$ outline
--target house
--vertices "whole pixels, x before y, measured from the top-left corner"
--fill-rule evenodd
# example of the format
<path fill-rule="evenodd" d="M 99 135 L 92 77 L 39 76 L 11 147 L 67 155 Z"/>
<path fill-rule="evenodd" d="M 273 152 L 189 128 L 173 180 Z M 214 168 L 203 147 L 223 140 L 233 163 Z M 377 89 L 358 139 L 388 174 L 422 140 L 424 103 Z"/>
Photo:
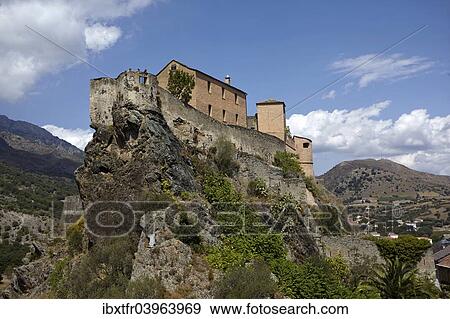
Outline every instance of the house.
<path fill-rule="evenodd" d="M 188 66 L 176 60 L 172 60 L 163 67 L 156 76 L 158 80 L 159 86 L 167 90 L 170 73 L 173 70 L 181 70 L 193 76 L 195 83 L 191 98 L 188 104 L 195 108 L 219 121 L 224 123 L 243 127 L 247 127 L 247 93 L 240 89 L 231 85 L 231 77 L 227 75 L 223 81 L 218 79 L 197 69 Z"/>
<path fill-rule="evenodd" d="M 436 276 L 440 284 L 450 284 L 450 245 L 445 248 L 440 250 L 434 254 L 433 255 L 436 271 Z"/>

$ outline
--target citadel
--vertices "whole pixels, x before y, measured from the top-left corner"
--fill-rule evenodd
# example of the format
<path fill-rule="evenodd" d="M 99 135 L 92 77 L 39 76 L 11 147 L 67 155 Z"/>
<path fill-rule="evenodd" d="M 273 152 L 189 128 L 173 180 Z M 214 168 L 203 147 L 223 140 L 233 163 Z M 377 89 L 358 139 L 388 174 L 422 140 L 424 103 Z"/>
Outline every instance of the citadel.
<path fill-rule="evenodd" d="M 91 80 L 90 87 L 90 109 L 91 127 L 113 126 L 113 109 L 116 104 L 129 102 L 138 105 L 151 107 L 157 100 L 163 115 L 175 135 L 183 141 L 194 146 L 206 149 L 212 146 L 219 137 L 224 136 L 234 144 L 238 150 L 271 161 L 276 151 L 286 151 L 297 155 L 300 165 L 307 176 L 314 177 L 312 146 L 312 142 L 309 138 L 298 136 L 291 136 L 286 125 L 285 102 L 270 99 L 256 104 L 257 113 L 253 116 L 247 115 L 247 93 L 240 89 L 231 85 L 231 77 L 226 75 L 224 82 L 199 70 L 191 68 L 173 59 L 156 76 L 144 71 L 131 69 L 123 72 L 115 79 L 105 77 Z M 186 105 L 178 100 L 167 91 L 169 75 L 171 70 L 181 70 L 193 76 L 195 83 L 190 102 Z"/>

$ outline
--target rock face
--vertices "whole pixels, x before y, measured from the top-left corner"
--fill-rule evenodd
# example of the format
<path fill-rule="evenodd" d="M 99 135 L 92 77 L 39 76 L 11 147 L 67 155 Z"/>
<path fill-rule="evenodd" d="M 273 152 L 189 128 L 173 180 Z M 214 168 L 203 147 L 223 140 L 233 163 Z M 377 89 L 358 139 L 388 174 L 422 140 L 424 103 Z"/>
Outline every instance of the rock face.
<path fill-rule="evenodd" d="M 99 126 L 96 130 L 93 139 L 86 148 L 85 164 L 76 171 L 76 179 L 79 186 L 80 194 L 84 204 L 100 200 L 139 200 L 152 199 L 152 195 L 161 193 L 163 189 L 171 191 L 176 194 L 182 191 L 195 191 L 197 187 L 195 183 L 192 169 L 187 159 L 182 156 L 182 147 L 170 130 L 161 114 L 156 102 L 145 107 L 124 101 L 123 104 L 117 104 L 113 109 L 113 126 Z"/>
<path fill-rule="evenodd" d="M 212 271 L 203 257 L 194 254 L 189 246 L 174 238 L 162 242 L 153 247 L 150 247 L 146 238 L 142 235 L 133 268 L 132 280 L 145 276 L 150 276 L 156 278 L 160 278 L 161 282 L 172 298 L 206 298 L 210 297 L 210 286 L 214 276 Z"/>

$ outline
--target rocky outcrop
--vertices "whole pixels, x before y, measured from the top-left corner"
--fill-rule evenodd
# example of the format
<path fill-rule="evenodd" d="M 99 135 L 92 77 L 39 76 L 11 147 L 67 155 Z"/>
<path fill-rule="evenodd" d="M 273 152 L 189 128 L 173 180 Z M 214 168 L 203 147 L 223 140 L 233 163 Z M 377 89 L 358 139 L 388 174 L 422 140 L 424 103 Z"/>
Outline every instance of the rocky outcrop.
<path fill-rule="evenodd" d="M 189 161 L 182 156 L 182 147 L 170 130 L 161 114 L 159 107 L 155 103 L 144 108 L 138 105 L 130 103 L 115 106 L 113 110 L 113 126 L 102 126 L 98 127 L 91 142 L 86 146 L 85 164 L 76 171 L 76 179 L 79 186 L 80 194 L 84 204 L 100 200 L 139 200 L 152 199 L 153 194 L 159 194 L 165 191 L 170 191 L 176 194 L 182 191 L 195 191 L 197 187 Z"/>

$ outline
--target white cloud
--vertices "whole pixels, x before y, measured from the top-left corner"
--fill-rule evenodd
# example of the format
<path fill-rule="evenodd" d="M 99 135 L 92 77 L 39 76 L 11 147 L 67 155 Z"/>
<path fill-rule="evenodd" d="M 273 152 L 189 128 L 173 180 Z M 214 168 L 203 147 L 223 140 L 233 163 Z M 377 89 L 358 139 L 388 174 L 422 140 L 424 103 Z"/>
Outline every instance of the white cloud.
<path fill-rule="evenodd" d="M 322 99 L 335 99 L 336 95 L 336 91 L 334 90 L 330 90 L 329 92 L 322 96 Z"/>
<path fill-rule="evenodd" d="M 87 144 L 92 138 L 93 132 L 91 129 L 79 129 L 81 128 L 73 129 L 68 129 L 51 125 L 45 125 L 41 126 L 52 134 L 66 141 L 80 149 L 83 150 Z"/>
<path fill-rule="evenodd" d="M 97 52 L 104 50 L 114 45 L 121 35 L 122 33 L 120 28 L 113 26 L 109 27 L 97 23 L 92 26 L 85 29 L 86 47 L 91 50 Z"/>
<path fill-rule="evenodd" d="M 294 114 L 286 121 L 294 134 L 312 138 L 316 152 L 329 152 L 349 155 L 355 158 L 373 157 L 378 158 L 382 157 L 389 158 L 402 163 L 412 168 L 440 174 L 450 174 L 450 115 L 443 117 L 431 117 L 425 109 L 416 109 L 408 113 L 402 114 L 398 119 L 380 119 L 381 112 L 390 106 L 391 101 L 387 100 L 369 106 L 351 110 L 344 109 L 331 111 L 321 110 L 313 111 L 305 115 L 299 114 Z"/>
<path fill-rule="evenodd" d="M 57 43 L 69 51 L 84 58 L 88 58 L 88 49 L 99 51 L 111 47 L 119 38 L 121 34 L 119 27 L 109 25 L 116 19 L 131 15 L 158 0 L 2 0 L 0 6 L 0 75 L 0 98 L 12 102 L 20 98 L 30 91 L 39 78 L 49 73 L 57 72 L 80 62 L 75 58 L 28 29 L 25 24 Z"/>
<path fill-rule="evenodd" d="M 339 73 L 347 73 L 356 68 L 358 68 L 349 76 L 356 79 L 360 88 L 363 88 L 374 82 L 389 80 L 393 81 L 408 78 L 430 69 L 435 63 L 427 58 L 414 56 L 410 57 L 405 57 L 401 54 L 393 54 L 385 56 L 381 56 L 376 58 L 370 62 L 365 64 L 365 62 L 375 57 L 375 54 L 368 54 L 352 58 L 338 60 L 331 64 L 331 69 Z M 363 66 L 359 67 L 362 63 Z"/>

